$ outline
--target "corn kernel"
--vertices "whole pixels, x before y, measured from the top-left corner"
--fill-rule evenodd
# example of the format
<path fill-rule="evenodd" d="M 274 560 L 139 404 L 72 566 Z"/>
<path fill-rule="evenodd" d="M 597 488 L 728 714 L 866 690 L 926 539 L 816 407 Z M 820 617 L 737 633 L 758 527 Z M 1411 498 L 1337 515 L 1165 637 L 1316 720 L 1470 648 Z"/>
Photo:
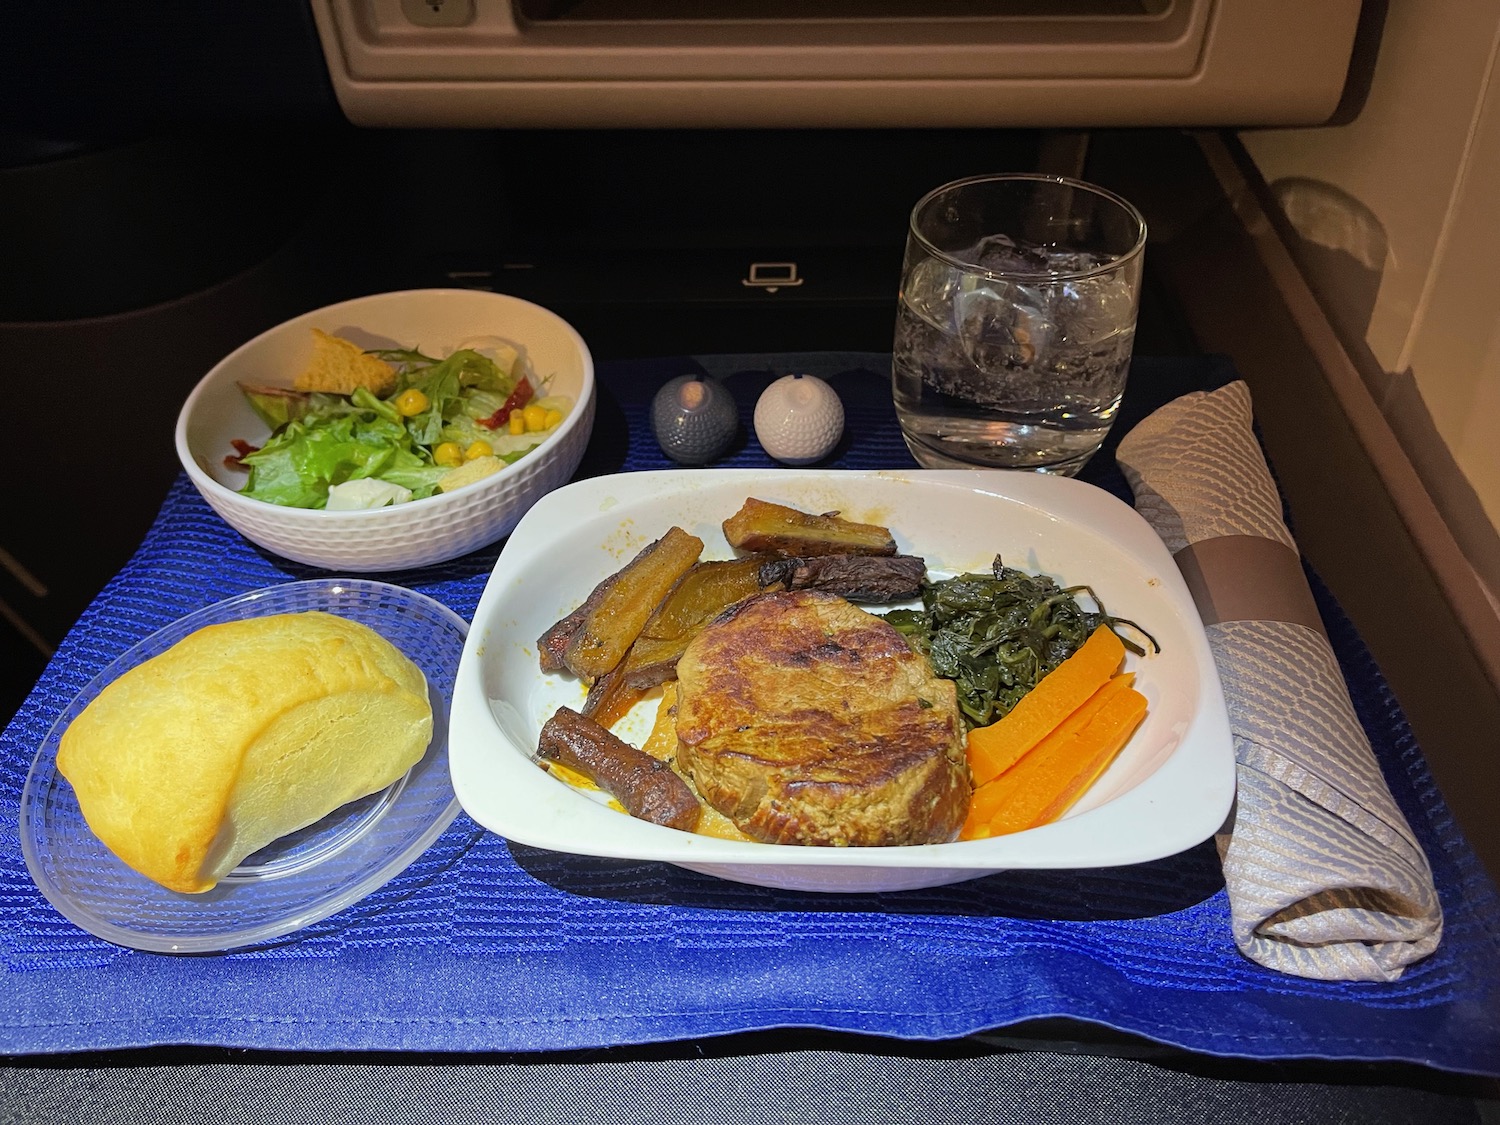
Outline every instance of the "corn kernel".
<path fill-rule="evenodd" d="M 483 440 L 476 440 L 468 446 L 463 455 L 464 461 L 472 461 L 480 457 L 493 456 L 494 450 L 490 443 Z"/>
<path fill-rule="evenodd" d="M 414 417 L 424 412 L 429 407 L 429 400 L 425 393 L 415 387 L 409 387 L 396 396 L 393 402 L 399 414 L 404 417 Z"/>
<path fill-rule="evenodd" d="M 550 428 L 554 427 L 562 422 L 564 415 L 559 409 L 550 409 L 546 411 L 545 422 L 545 428 Z"/>
<path fill-rule="evenodd" d="M 525 407 L 523 411 L 525 431 L 536 432 L 545 428 L 546 409 L 533 404 Z"/>
<path fill-rule="evenodd" d="M 522 409 L 513 409 L 509 415 L 508 424 L 508 429 L 510 434 L 518 436 L 524 434 L 526 430 L 524 415 Z"/>
<path fill-rule="evenodd" d="M 464 457 L 462 451 L 456 442 L 446 441 L 438 444 L 433 450 L 433 458 L 436 464 L 449 467 L 455 467 L 463 463 Z"/>

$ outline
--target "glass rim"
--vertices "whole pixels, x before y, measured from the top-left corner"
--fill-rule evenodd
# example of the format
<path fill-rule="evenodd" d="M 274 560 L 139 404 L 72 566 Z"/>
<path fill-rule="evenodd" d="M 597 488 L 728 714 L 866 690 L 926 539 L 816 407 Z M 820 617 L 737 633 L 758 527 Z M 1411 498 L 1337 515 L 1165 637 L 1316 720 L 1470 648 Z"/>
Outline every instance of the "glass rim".
<path fill-rule="evenodd" d="M 1147 240 L 1147 224 L 1139 209 L 1119 195 L 1096 184 L 1075 178 L 1055 174 L 1022 172 L 979 174 L 947 182 L 926 192 L 911 209 L 908 221 L 908 234 L 929 254 L 963 271 L 995 279 L 1011 278 L 1057 281 L 1085 279 L 1113 271 L 1142 254 Z M 1051 270 L 993 270 L 964 260 L 934 245 L 918 228 L 918 214 L 940 194 L 971 185 L 1004 181 L 1013 182 L 1045 182 L 1080 189 L 1117 205 L 1134 221 L 1137 231 L 1134 243 L 1128 250 L 1101 264 L 1080 270 L 1055 271 Z"/>

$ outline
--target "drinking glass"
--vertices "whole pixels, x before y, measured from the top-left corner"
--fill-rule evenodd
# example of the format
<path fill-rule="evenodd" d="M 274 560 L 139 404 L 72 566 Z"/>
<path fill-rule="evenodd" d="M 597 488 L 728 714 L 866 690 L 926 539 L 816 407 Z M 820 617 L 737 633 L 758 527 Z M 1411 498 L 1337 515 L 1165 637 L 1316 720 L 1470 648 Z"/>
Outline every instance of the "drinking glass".
<path fill-rule="evenodd" d="M 1134 206 L 1111 192 L 1079 180 L 1038 174 L 995 174 L 959 180 L 934 189 L 918 202 L 910 215 L 893 349 L 893 396 L 903 435 L 916 461 L 931 468 L 988 467 L 1074 475 L 1098 449 L 1114 421 L 1125 386 L 1134 341 L 1147 224 Z"/>

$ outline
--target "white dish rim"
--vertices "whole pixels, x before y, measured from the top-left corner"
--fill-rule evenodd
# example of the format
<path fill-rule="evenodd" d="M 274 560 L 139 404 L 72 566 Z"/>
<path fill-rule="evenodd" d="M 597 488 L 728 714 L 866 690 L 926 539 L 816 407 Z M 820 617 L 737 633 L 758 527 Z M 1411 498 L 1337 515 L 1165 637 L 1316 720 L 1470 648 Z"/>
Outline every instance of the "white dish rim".
<path fill-rule="evenodd" d="M 449 747 L 455 791 L 467 814 L 489 830 L 528 846 L 602 857 L 662 861 L 748 882 L 758 882 L 756 868 L 822 868 L 906 870 L 914 878 L 949 882 L 1004 870 L 1119 866 L 1156 860 L 1192 847 L 1217 832 L 1228 815 L 1234 798 L 1234 757 L 1222 692 L 1205 632 L 1186 586 L 1162 541 L 1134 509 L 1103 489 L 1071 478 L 981 470 L 667 469 L 623 473 L 577 481 L 544 497 L 517 525 L 495 564 L 472 620 L 454 691 Z M 533 750 L 501 731 L 484 693 L 482 667 L 498 607 L 525 567 L 536 565 L 550 538 L 547 528 L 573 520 L 580 513 L 679 499 L 686 491 L 720 487 L 762 495 L 794 480 L 824 487 L 916 484 L 1018 506 L 1067 523 L 1087 519 L 1094 534 L 1150 571 L 1164 602 L 1179 619 L 1200 679 L 1191 727 L 1152 775 L 1102 805 L 1027 832 L 981 840 L 880 848 L 834 848 L 737 842 L 687 833 L 623 816 L 566 786 L 532 764 Z M 524 784 L 519 794 L 496 785 L 493 765 L 485 760 L 496 737 L 508 746 L 507 766 L 523 762 L 535 779 L 504 769 Z M 578 838 L 562 839 L 543 819 L 557 810 L 556 800 L 576 801 Z M 1114 837 L 1112 848 L 1098 847 L 1098 836 Z"/>

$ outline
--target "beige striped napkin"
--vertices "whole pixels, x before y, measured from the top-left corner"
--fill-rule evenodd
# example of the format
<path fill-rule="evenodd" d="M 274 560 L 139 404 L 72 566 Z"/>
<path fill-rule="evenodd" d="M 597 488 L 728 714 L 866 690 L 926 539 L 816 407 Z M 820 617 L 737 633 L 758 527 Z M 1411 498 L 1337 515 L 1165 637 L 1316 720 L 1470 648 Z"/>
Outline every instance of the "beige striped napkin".
<path fill-rule="evenodd" d="M 1249 388 L 1241 381 L 1215 391 L 1189 393 L 1155 412 L 1122 439 L 1116 457 L 1135 494 L 1136 506 L 1175 555 L 1201 612 L 1225 693 L 1238 763 L 1238 793 L 1232 825 L 1218 839 L 1230 904 L 1234 941 L 1246 957 L 1279 971 L 1323 980 L 1389 981 L 1436 948 L 1442 933 L 1442 914 L 1426 857 L 1393 799 L 1358 720 L 1302 570 L 1297 547 L 1283 520 L 1281 500 L 1255 435 Z"/>

